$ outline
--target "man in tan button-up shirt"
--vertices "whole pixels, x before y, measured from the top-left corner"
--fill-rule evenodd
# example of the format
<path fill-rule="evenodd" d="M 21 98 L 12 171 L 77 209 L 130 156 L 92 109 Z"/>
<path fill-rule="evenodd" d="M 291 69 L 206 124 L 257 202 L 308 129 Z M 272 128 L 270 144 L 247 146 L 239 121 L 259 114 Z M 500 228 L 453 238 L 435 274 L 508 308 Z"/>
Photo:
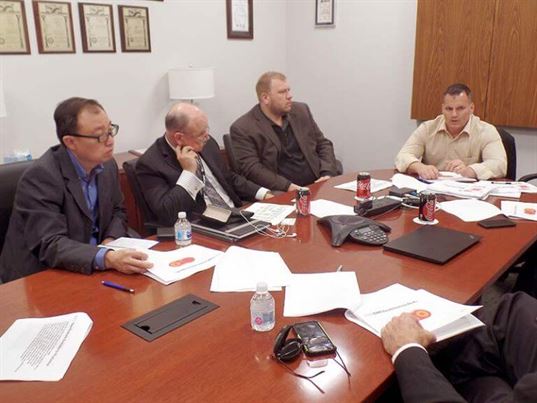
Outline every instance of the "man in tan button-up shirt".
<path fill-rule="evenodd" d="M 465 84 L 453 84 L 445 91 L 442 106 L 442 114 L 433 120 L 424 122 L 415 130 L 399 152 L 395 160 L 396 168 L 401 172 L 416 174 L 425 179 L 434 179 L 438 177 L 439 171 L 452 171 L 467 177 L 482 179 L 505 177 L 507 166 L 507 159 L 504 147 L 496 128 L 473 115 L 474 107 L 470 90 Z"/>

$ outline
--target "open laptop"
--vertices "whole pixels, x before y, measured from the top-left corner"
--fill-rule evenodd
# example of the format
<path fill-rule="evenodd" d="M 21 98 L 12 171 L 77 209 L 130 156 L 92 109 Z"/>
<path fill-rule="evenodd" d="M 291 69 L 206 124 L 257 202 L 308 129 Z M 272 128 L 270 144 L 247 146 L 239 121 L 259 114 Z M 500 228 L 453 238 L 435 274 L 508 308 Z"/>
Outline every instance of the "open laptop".
<path fill-rule="evenodd" d="M 424 226 L 408 234 L 402 236 L 384 245 L 385 250 L 409 256 L 438 264 L 443 264 L 470 247 L 477 243 L 482 237 L 478 235 L 457 231 L 442 227 L 434 226 Z"/>

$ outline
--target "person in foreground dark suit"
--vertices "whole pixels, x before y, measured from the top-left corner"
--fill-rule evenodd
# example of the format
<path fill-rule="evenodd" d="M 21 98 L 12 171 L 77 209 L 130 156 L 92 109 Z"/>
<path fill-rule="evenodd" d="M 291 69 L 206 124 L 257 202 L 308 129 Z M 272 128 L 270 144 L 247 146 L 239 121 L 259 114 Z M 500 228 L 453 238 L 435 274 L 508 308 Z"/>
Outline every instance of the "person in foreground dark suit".
<path fill-rule="evenodd" d="M 208 133 L 208 119 L 204 112 L 194 105 L 186 103 L 179 103 L 172 106 L 165 119 L 166 133 L 156 140 L 137 162 L 135 172 L 145 199 L 157 221 L 160 225 L 171 226 L 177 219 L 177 212 L 184 211 L 190 215 L 192 211 L 202 212 L 208 204 L 229 208 L 242 206 L 242 200 L 260 200 L 273 196 L 270 192 L 228 169 L 220 153 L 220 149 L 217 143 Z"/>
<path fill-rule="evenodd" d="M 126 220 L 123 204 L 123 197 L 119 187 L 117 166 L 113 158 L 114 138 L 120 127 L 111 123 L 102 106 L 95 100 L 80 98 L 70 98 L 60 103 L 54 113 L 57 135 L 61 144 L 52 147 L 24 173 L 19 182 L 15 198 L 13 211 L 0 260 L 0 276 L 4 283 L 51 267 L 89 274 L 93 271 L 112 268 L 125 273 L 141 273 L 151 266 L 143 253 L 128 249 L 114 251 L 98 247 L 126 234 Z"/>
<path fill-rule="evenodd" d="M 260 185 L 276 191 L 291 191 L 315 182 L 322 181 L 338 174 L 332 142 L 325 137 L 314 120 L 308 106 L 304 103 L 292 102 L 290 88 L 284 75 L 277 72 L 266 72 L 258 80 L 256 88 L 259 103 L 232 124 L 230 132 L 240 172 L 249 179 Z"/>
<path fill-rule="evenodd" d="M 425 348 L 435 340 L 434 335 L 422 328 L 416 318 L 409 314 L 403 314 L 393 319 L 383 329 L 381 335 L 385 350 L 392 356 L 402 396 L 405 402 L 528 402 L 537 402 L 537 300 L 521 292 L 504 295 L 493 317 L 491 323 L 466 335 L 456 344 L 461 346 L 452 357 L 448 374 L 451 384 L 433 364 Z"/>

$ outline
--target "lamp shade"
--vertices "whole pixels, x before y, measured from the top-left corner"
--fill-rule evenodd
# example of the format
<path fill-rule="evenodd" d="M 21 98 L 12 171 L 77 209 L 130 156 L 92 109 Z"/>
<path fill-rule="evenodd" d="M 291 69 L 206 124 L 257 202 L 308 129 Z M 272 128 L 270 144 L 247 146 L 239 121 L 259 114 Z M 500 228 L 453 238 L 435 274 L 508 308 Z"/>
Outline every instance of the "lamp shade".
<path fill-rule="evenodd" d="M 214 68 L 195 68 L 190 67 L 186 68 L 179 68 L 168 71 L 169 98 L 179 100 L 188 100 L 212 98 L 214 97 Z"/>
<path fill-rule="evenodd" d="M 0 118 L 6 117 L 7 115 L 6 107 L 5 102 L 4 94 L 3 83 L 1 76 L 0 79 Z"/>

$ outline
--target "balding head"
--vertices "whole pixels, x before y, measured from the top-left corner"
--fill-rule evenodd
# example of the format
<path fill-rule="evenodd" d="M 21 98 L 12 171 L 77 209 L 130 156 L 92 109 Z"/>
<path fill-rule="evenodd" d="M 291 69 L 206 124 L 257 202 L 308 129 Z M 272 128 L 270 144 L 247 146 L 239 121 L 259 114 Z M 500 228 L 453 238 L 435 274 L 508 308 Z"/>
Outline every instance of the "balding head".
<path fill-rule="evenodd" d="M 200 152 L 208 139 L 208 122 L 207 117 L 203 111 L 193 104 L 181 102 L 173 105 L 170 109 L 165 118 L 166 136 L 169 142 L 175 146 L 181 146 L 188 145 L 192 147 L 196 152 Z"/>

